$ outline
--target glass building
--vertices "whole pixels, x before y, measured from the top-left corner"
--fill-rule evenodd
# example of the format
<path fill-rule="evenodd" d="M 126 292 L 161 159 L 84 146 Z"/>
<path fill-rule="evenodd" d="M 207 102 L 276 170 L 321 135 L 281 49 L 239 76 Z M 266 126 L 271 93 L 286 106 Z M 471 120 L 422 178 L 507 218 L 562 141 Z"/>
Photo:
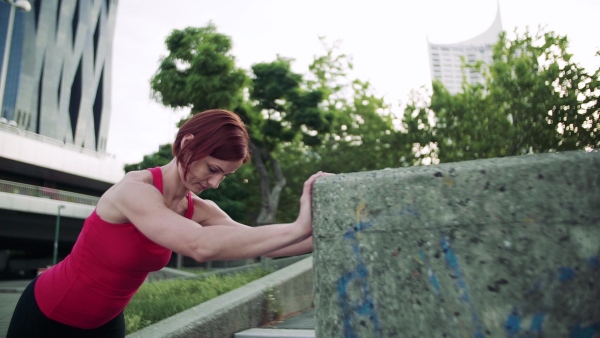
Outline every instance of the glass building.
<path fill-rule="evenodd" d="M 16 10 L 14 18 L 13 29 L 8 64 L 2 108 L 0 106 L 0 115 L 9 121 L 14 119 L 14 114 L 17 95 L 19 82 L 19 76 L 21 71 L 23 43 L 23 21 L 25 13 Z M 3 61 L 7 39 L 8 24 L 9 18 L 10 5 L 6 2 L 0 1 L 0 65 Z"/>
<path fill-rule="evenodd" d="M 502 31 L 502 26 L 499 8 L 493 24 L 486 31 L 471 39 L 457 43 L 447 44 L 439 44 L 428 42 L 431 76 L 433 80 L 437 79 L 446 87 L 451 94 L 455 94 L 462 91 L 463 76 L 469 84 L 483 83 L 484 79 L 480 74 L 471 69 L 463 69 L 462 64 L 464 58 L 466 63 L 471 64 L 477 61 L 482 61 L 487 64 L 491 64 L 493 53 L 493 46 L 498 41 L 499 35 Z"/>
<path fill-rule="evenodd" d="M 28 13 L 16 12 L 14 23 L 3 103 L 1 109 L 2 117 L 16 124 L 19 128 L 70 144 L 99 152 L 105 152 L 110 114 L 110 97 L 112 44 L 118 0 L 97 0 L 55 1 L 29 0 L 33 9 Z M 0 52 L 4 49 L 10 5 L 0 0 Z"/>

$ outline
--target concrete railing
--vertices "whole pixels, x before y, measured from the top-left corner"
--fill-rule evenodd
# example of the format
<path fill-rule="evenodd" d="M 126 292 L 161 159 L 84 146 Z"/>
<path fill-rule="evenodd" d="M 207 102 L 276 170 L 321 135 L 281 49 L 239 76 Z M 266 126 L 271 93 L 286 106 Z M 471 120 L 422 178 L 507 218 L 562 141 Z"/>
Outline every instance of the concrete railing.
<path fill-rule="evenodd" d="M 451 163 L 439 165 L 338 175 L 317 180 L 313 193 L 316 336 L 323 338 L 346 337 L 591 337 L 600 334 L 600 232 L 600 152 L 568 152 Z"/>
<path fill-rule="evenodd" d="M 0 192 L 5 192 L 20 195 L 50 199 L 60 201 L 82 204 L 94 206 L 96 205 L 99 199 L 98 197 L 64 191 L 51 188 L 31 185 L 2 180 L 0 180 Z"/>
<path fill-rule="evenodd" d="M 26 137 L 30 139 L 39 141 L 67 149 L 77 152 L 82 153 L 100 158 L 115 158 L 114 155 L 103 152 L 99 152 L 89 149 L 70 144 L 59 140 L 35 133 L 13 126 L 4 123 L 0 123 L 0 131 L 6 132 Z"/>
<path fill-rule="evenodd" d="M 313 300 L 313 285 L 312 256 L 302 260 L 239 288 L 208 301 L 127 336 L 129 338 L 164 337 L 191 337 L 214 338 L 232 337 L 235 333 L 262 325 L 272 320 L 271 313 L 276 310 L 282 317 L 310 308 Z"/>

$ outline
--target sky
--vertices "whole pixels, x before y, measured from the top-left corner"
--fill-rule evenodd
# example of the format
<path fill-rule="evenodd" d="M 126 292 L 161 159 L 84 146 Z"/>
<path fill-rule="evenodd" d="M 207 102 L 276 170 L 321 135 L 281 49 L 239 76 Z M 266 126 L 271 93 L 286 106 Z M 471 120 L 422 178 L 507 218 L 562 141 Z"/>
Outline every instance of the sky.
<path fill-rule="evenodd" d="M 175 29 L 206 26 L 210 22 L 216 25 L 217 31 L 232 38 L 236 66 L 248 70 L 254 63 L 275 61 L 277 55 L 294 59 L 292 67 L 295 72 L 306 74 L 314 57 L 323 54 L 325 50 L 319 39 L 322 35 L 328 43 L 338 42 L 341 52 L 353 57 L 354 71 L 351 76 L 371 83 L 371 87 L 378 96 L 382 96 L 394 110 L 406 101 L 411 90 L 430 85 L 431 79 L 427 49 L 427 41 L 438 43 L 453 43 L 467 40 L 485 31 L 492 23 L 499 8 L 504 31 L 522 30 L 528 27 L 535 32 L 539 26 L 570 38 L 570 50 L 575 60 L 591 72 L 600 66 L 600 57 L 595 57 L 596 51 L 600 50 L 600 30 L 596 26 L 597 15 L 600 11 L 600 1 L 594 0 L 441 0 L 400 1 L 396 0 L 222 0 L 120 0 L 118 5 L 113 44 L 111 113 L 107 149 L 120 163 L 135 163 L 141 161 L 143 156 L 156 152 L 160 145 L 172 142 L 177 131 L 175 123 L 190 113 L 189 109 L 174 110 L 163 106 L 152 99 L 149 82 L 158 67 L 160 58 L 166 56 L 165 39 Z"/>

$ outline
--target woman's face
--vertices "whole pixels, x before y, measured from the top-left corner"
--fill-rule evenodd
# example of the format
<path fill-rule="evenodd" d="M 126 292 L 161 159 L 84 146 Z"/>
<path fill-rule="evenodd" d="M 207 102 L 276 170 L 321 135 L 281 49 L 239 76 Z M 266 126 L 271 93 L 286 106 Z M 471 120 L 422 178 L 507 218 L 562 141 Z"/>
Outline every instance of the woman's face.
<path fill-rule="evenodd" d="M 209 188 L 216 189 L 226 176 L 234 173 L 243 163 L 242 160 L 236 161 L 229 161 L 221 160 L 211 156 L 207 156 L 199 160 L 192 162 L 186 178 L 184 180 L 183 169 L 180 165 L 179 170 L 180 177 L 189 191 L 197 194 Z"/>

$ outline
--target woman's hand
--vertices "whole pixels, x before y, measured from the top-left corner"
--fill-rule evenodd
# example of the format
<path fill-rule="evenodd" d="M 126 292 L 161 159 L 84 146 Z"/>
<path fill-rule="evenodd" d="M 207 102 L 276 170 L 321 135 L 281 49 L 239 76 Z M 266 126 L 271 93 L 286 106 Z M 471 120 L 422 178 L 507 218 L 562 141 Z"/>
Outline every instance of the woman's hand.
<path fill-rule="evenodd" d="M 321 177 L 328 176 L 333 176 L 333 174 L 320 171 L 311 176 L 305 181 L 301 198 L 300 199 L 300 211 L 296 223 L 300 226 L 306 231 L 306 235 L 308 236 L 312 234 L 312 191 L 313 185 L 316 180 Z"/>

